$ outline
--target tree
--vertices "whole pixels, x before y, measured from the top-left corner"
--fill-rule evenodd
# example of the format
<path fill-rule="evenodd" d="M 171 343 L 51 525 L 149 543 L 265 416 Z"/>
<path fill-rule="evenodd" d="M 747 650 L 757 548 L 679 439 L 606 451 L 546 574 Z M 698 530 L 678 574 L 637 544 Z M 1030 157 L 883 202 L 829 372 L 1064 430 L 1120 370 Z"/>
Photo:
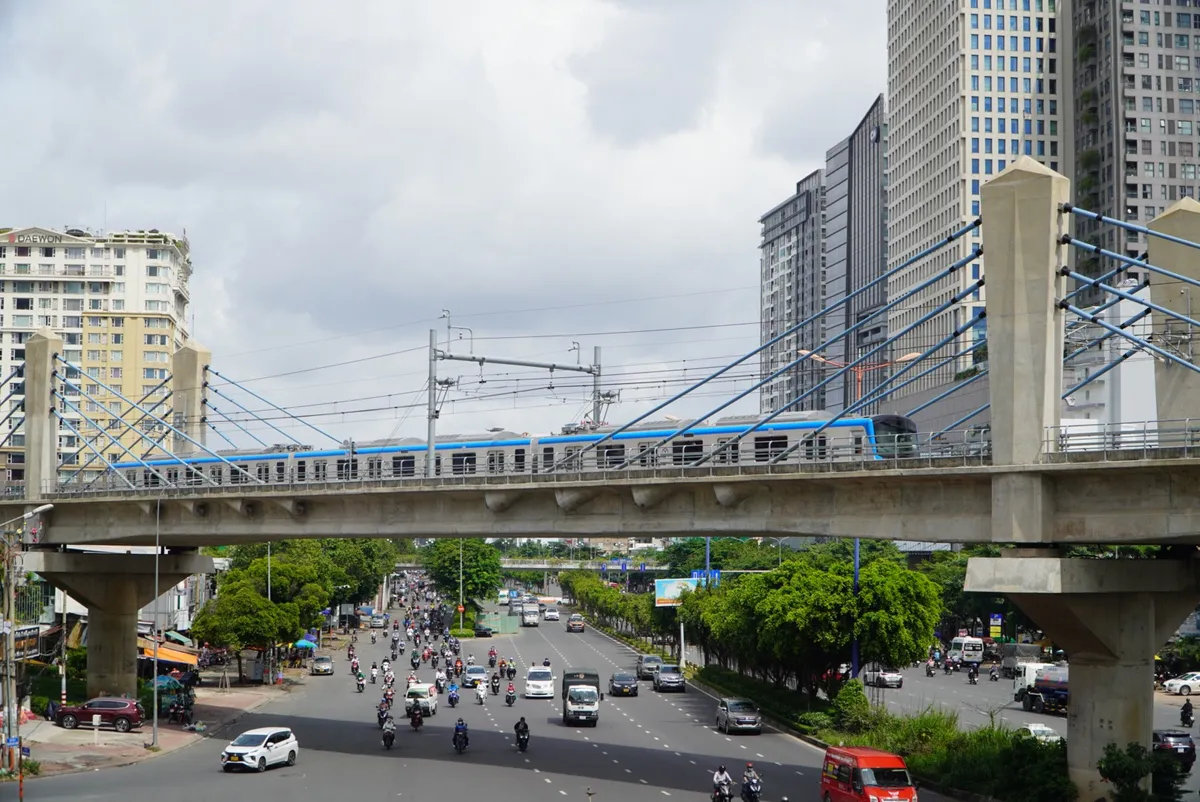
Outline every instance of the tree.
<path fill-rule="evenodd" d="M 464 600 L 477 600 L 490 598 L 502 584 L 502 571 L 499 553 L 495 546 L 478 539 L 439 539 L 422 549 L 419 556 L 422 566 L 438 589 L 448 598 L 456 598 L 459 592 L 460 572 L 460 547 L 461 559 L 462 594 Z"/>
<path fill-rule="evenodd" d="M 250 581 L 243 580 L 223 586 L 217 597 L 211 600 L 198 612 L 191 629 L 193 635 L 200 642 L 222 645 L 234 650 L 237 656 L 239 677 L 242 673 L 241 649 L 254 647 L 265 648 L 281 641 L 291 642 L 303 634 L 297 612 L 293 609 L 279 609 L 290 605 L 276 605 L 257 592 Z"/>
<path fill-rule="evenodd" d="M 860 588 L 856 604 L 854 629 L 860 643 L 860 652 L 865 662 L 876 662 L 889 667 L 905 666 L 925 657 L 942 614 L 941 592 L 937 585 L 921 573 L 904 568 L 886 560 L 876 560 L 860 570 Z"/>

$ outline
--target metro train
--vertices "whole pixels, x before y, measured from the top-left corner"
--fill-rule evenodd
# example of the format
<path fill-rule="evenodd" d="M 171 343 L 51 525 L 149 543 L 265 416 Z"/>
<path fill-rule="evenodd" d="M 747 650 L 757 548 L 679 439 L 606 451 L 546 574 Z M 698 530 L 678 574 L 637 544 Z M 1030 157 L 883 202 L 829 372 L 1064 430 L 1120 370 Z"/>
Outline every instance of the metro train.
<path fill-rule="evenodd" d="M 666 467 L 686 468 L 716 447 L 748 431 L 763 418 L 758 416 L 723 417 L 712 423 L 687 420 L 645 421 L 614 435 L 585 453 L 580 452 L 618 427 L 606 426 L 588 430 L 570 426 L 559 435 L 535 436 L 502 431 L 478 435 L 445 435 L 434 440 L 434 476 L 453 476 L 603 471 L 615 469 L 628 459 L 626 469 L 635 471 Z M 303 484 L 337 481 L 418 479 L 424 477 L 428 450 L 425 441 L 415 438 L 346 444 L 343 448 L 319 450 L 306 446 L 274 446 L 260 451 L 230 450 L 211 455 L 117 463 L 113 466 L 135 487 L 161 485 L 163 478 L 172 485 Z M 783 413 L 710 460 L 714 465 L 764 464 L 794 447 L 781 461 L 793 463 L 825 462 L 832 460 L 884 460 L 916 456 L 917 427 L 910 417 L 891 414 L 833 420 L 830 413 L 820 411 Z M 106 483 L 115 490 L 128 485 L 109 475 Z M 697 424 L 683 436 L 673 436 L 681 427 Z"/>

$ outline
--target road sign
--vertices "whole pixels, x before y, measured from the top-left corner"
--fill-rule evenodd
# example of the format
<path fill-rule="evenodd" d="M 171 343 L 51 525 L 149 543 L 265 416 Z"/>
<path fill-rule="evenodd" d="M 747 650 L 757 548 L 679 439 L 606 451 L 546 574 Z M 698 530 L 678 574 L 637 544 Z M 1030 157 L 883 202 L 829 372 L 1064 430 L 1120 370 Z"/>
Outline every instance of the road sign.
<path fill-rule="evenodd" d="M 10 737 L 6 739 L 6 746 L 9 748 L 13 748 L 19 746 L 20 737 Z"/>
<path fill-rule="evenodd" d="M 22 747 L 21 751 L 24 757 L 29 757 L 31 754 L 31 747 Z"/>
<path fill-rule="evenodd" d="M 601 569 L 600 569 L 602 573 L 607 573 L 608 567 L 607 563 L 602 563 L 601 565 Z"/>
<path fill-rule="evenodd" d="M 620 564 L 620 570 L 625 573 L 628 569 L 628 563 L 623 561 Z"/>
<path fill-rule="evenodd" d="M 704 569 L 693 569 L 691 572 L 691 578 L 696 579 L 700 579 L 704 578 Z"/>
<path fill-rule="evenodd" d="M 457 605 L 457 611 L 461 613 L 465 611 L 465 607 L 463 605 L 459 605 L 458 607 Z"/>
<path fill-rule="evenodd" d="M 638 569 L 642 572 L 646 572 L 646 564 L 647 563 L 644 562 L 640 563 L 640 569 Z"/>

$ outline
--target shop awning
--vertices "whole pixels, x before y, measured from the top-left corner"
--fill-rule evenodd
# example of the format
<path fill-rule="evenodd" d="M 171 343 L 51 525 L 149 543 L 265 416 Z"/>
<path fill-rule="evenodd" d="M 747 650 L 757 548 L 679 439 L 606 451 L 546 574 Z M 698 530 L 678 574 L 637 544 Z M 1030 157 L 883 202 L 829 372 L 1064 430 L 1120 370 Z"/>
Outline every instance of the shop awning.
<path fill-rule="evenodd" d="M 194 642 L 189 638 L 175 631 L 167 631 L 165 634 L 165 638 L 187 647 L 194 647 Z"/>
<path fill-rule="evenodd" d="M 185 651 L 160 644 L 158 648 L 158 657 L 160 661 L 192 666 L 198 666 L 198 656 Z M 154 644 L 144 639 L 140 639 L 139 647 L 143 658 L 154 659 Z"/>

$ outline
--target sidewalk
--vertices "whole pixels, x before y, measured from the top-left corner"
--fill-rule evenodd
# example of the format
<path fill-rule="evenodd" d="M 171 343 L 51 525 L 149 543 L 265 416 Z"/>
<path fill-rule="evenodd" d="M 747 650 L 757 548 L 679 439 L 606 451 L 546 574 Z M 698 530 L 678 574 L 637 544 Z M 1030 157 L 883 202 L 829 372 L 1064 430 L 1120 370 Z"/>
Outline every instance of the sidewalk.
<path fill-rule="evenodd" d="M 68 730 L 41 719 L 24 724 L 20 727 L 24 746 L 31 748 L 30 758 L 41 763 L 41 776 L 99 769 L 125 765 L 177 750 L 214 735 L 222 736 L 221 729 L 244 714 L 288 693 L 289 685 L 278 686 L 235 688 L 222 692 L 214 688 L 199 687 L 196 694 L 195 717 L 196 725 L 204 724 L 202 732 L 187 732 L 179 724 L 167 724 L 164 716 L 159 719 L 159 752 L 145 748 L 152 738 L 152 724 L 147 720 L 140 729 L 124 734 L 108 729 L 93 731 L 90 725 L 82 723 L 78 729 Z"/>

